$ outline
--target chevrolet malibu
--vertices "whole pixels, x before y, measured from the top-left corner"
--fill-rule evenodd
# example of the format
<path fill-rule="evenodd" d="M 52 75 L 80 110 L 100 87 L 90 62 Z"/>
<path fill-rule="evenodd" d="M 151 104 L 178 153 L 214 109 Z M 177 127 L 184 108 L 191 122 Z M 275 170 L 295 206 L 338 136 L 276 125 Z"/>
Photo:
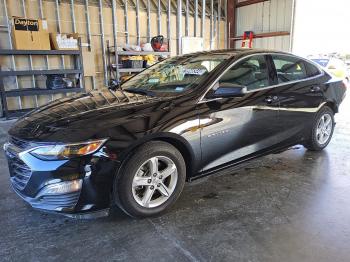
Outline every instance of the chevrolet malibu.
<path fill-rule="evenodd" d="M 225 50 L 191 54 L 168 59 L 145 70 L 122 84 L 114 90 L 105 89 L 55 101 L 31 112 L 18 120 L 9 131 L 9 141 L 4 146 L 9 166 L 11 183 L 14 191 L 34 208 L 62 214 L 73 217 L 96 217 L 108 214 L 110 207 L 116 204 L 131 217 L 142 217 L 159 215 L 172 206 L 179 196 L 186 182 L 214 173 L 220 170 L 269 153 L 279 152 L 295 144 L 303 144 L 308 150 L 318 151 L 324 149 L 331 140 L 335 124 L 334 117 L 345 95 L 346 87 L 342 81 L 335 79 L 313 62 L 287 53 L 258 50 Z"/>

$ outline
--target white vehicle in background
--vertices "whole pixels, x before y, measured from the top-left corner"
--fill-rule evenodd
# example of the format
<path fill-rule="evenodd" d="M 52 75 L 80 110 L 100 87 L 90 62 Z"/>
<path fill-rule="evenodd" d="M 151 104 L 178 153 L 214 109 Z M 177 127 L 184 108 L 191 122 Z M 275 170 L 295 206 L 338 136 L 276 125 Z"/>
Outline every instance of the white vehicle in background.
<path fill-rule="evenodd" d="M 350 60 L 346 60 L 345 63 L 347 67 L 347 71 L 349 78 L 350 76 Z"/>
<path fill-rule="evenodd" d="M 348 84 L 350 83 L 350 78 L 348 66 L 341 59 L 332 57 L 310 57 L 309 59 L 318 64 L 331 74 L 342 79 L 345 79 Z"/>

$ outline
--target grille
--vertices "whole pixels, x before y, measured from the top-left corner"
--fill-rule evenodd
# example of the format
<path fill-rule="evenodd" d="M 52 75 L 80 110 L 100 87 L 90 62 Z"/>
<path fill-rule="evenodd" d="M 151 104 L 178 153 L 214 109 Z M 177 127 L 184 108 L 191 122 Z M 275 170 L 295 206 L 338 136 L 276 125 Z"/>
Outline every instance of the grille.
<path fill-rule="evenodd" d="M 18 153 L 18 148 L 20 152 L 28 148 L 31 144 L 28 142 L 12 137 L 10 139 L 10 144 L 13 146 L 8 147 L 6 151 L 6 155 L 8 160 L 9 169 L 11 178 L 12 185 L 18 190 L 23 190 L 27 184 L 32 174 L 32 172 L 30 168 L 19 158 Z M 11 147 L 14 146 L 15 148 Z"/>
<path fill-rule="evenodd" d="M 47 206 L 44 208 L 51 210 L 52 210 L 58 207 L 61 209 L 73 209 L 77 203 L 79 199 L 80 195 L 80 191 L 76 192 L 68 193 L 67 194 L 61 195 L 45 195 L 39 198 L 39 205 L 43 205 Z M 36 204 L 32 205 L 35 206 L 35 205 Z"/>
<path fill-rule="evenodd" d="M 15 146 L 21 149 L 25 149 L 29 147 L 31 144 L 32 143 L 19 139 L 14 137 L 10 137 L 10 141 L 9 142 Z"/>
<path fill-rule="evenodd" d="M 16 156 L 14 157 L 10 157 L 9 160 L 9 167 L 11 179 L 13 186 L 17 188 L 19 190 L 23 190 L 27 184 L 32 174 L 31 169 L 22 161 L 17 157 Z"/>

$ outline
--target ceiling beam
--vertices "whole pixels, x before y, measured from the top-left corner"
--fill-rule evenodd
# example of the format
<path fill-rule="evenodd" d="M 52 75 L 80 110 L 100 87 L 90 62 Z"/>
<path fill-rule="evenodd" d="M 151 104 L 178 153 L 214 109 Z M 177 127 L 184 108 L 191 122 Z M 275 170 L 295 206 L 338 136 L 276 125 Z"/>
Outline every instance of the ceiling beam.
<path fill-rule="evenodd" d="M 190 12 L 188 13 L 193 14 L 194 12 L 194 1 L 192 0 L 193 1 L 189 1 L 189 10 Z"/>
<path fill-rule="evenodd" d="M 162 12 L 166 12 L 167 10 L 167 5 L 166 7 L 167 3 L 162 2 L 165 0 L 161 0 L 161 10 Z"/>
<path fill-rule="evenodd" d="M 177 3 L 176 5 L 175 0 L 171 0 L 171 2 L 172 8 L 170 9 L 175 10 L 175 14 L 176 13 L 177 7 Z"/>
<path fill-rule="evenodd" d="M 143 0 L 140 2 L 142 6 L 142 9 L 147 9 L 147 5 L 144 0 Z"/>

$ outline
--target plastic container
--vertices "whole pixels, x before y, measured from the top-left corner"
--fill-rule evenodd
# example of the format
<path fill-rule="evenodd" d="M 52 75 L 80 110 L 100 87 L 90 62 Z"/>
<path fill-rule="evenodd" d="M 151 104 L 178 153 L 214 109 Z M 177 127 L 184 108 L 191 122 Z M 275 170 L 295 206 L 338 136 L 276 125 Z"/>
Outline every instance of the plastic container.
<path fill-rule="evenodd" d="M 123 68 L 143 68 L 143 60 L 122 60 L 122 64 Z"/>

